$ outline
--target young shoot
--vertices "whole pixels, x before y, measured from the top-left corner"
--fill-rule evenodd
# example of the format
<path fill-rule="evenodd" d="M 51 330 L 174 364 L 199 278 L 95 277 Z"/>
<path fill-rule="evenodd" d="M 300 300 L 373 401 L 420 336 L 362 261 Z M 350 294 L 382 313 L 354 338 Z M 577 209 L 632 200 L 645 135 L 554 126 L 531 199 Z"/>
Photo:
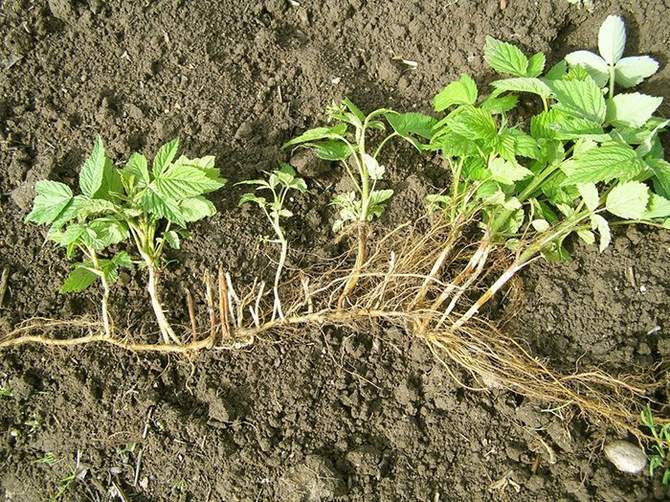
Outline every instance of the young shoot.
<path fill-rule="evenodd" d="M 284 315 L 281 304 L 279 292 L 279 286 L 283 269 L 288 255 L 288 243 L 281 223 L 282 219 L 293 217 L 293 213 L 285 207 L 288 195 L 293 190 L 303 193 L 307 191 L 306 182 L 301 178 L 296 176 L 296 172 L 290 164 L 282 163 L 280 169 L 276 170 L 269 174 L 268 180 L 260 179 L 242 181 L 237 184 L 252 185 L 256 186 L 256 192 L 269 192 L 271 199 L 257 195 L 253 192 L 246 193 L 241 197 L 239 205 L 250 203 L 256 204 L 263 212 L 270 223 L 276 237 L 275 243 L 280 245 L 280 255 L 275 274 L 273 291 L 274 295 L 274 301 L 272 319 L 278 318 L 283 319 Z"/>
<path fill-rule="evenodd" d="M 107 156 L 101 138 L 98 137 L 92 152 L 82 167 L 79 178 L 81 194 L 74 196 L 70 188 L 61 183 L 53 181 L 41 181 L 36 184 L 37 195 L 33 209 L 26 219 L 32 222 L 51 225 L 47 238 L 67 248 L 68 258 L 80 253 L 83 258 L 74 268 L 62 287 L 63 292 L 81 291 L 100 278 L 103 288 L 102 316 L 106 335 L 112 336 L 112 325 L 107 306 L 111 284 L 117 279 L 119 268 L 131 266 L 132 262 L 127 252 L 122 251 L 103 259 L 99 253 L 111 254 L 107 248 L 131 240 L 148 272 L 147 290 L 164 342 L 180 343 L 164 314 L 159 295 L 159 274 L 162 266 L 165 246 L 178 248 L 188 223 L 213 215 L 217 209 L 202 195 L 222 187 L 225 183 L 214 166 L 214 156 L 192 159 L 183 156 L 176 158 L 179 142 L 176 138 L 160 148 L 149 170 L 147 158 L 135 152 L 123 168 L 117 168 Z"/>
<path fill-rule="evenodd" d="M 670 485 L 670 423 L 661 424 L 657 424 L 650 407 L 648 405 L 641 413 L 641 424 L 648 428 L 654 441 L 648 453 L 649 467 L 650 476 L 654 476 L 655 472 L 659 470 L 663 473 L 661 480 L 664 485 Z"/>
<path fill-rule="evenodd" d="M 560 62 L 544 74 L 544 54 L 538 53 L 529 58 L 516 47 L 488 37 L 484 57 L 494 69 L 513 77 L 493 82 L 494 93 L 480 101 L 474 81 L 467 75 L 448 85 L 434 100 L 435 110 L 448 112 L 434 127 L 430 148 L 441 152 L 451 170 L 451 193 L 432 196 L 429 203 L 443 207 L 446 219 L 478 219 L 483 232 L 480 246 L 458 282 L 470 283 L 483 269 L 487 257 L 494 248 L 504 245 L 515 253 L 515 260 L 508 269 L 456 324 L 462 325 L 521 268 L 539 255 L 551 260 L 567 259 L 569 255 L 563 244 L 569 235 L 575 234 L 587 244 L 593 244 L 598 234 L 601 252 L 610 244 L 610 223 L 643 222 L 659 226 L 670 226 L 670 169 L 658 136 L 670 122 L 653 114 L 663 99 L 635 93 L 618 95 L 606 100 L 599 84 L 583 66 L 569 68 L 565 62 Z M 507 113 L 517 105 L 517 92 L 529 92 L 541 96 L 544 110 L 531 118 L 528 132 L 510 122 Z M 437 308 L 454 292 L 448 289 L 432 307 Z M 453 298 L 445 312 L 444 319 L 454 307 Z M 640 73 L 629 82 L 642 80 Z"/>
<path fill-rule="evenodd" d="M 342 307 L 345 299 L 355 287 L 367 254 L 368 223 L 382 215 L 389 200 L 393 194 L 393 190 L 379 187 L 384 178 L 385 168 L 378 160 L 385 145 L 396 137 L 402 138 L 421 150 L 430 138 L 434 119 L 418 113 L 399 113 L 386 108 L 376 110 L 366 115 L 350 100 L 346 98 L 339 104 L 327 108 L 327 116 L 332 125 L 309 130 L 285 144 L 284 148 L 302 147 L 311 149 L 318 158 L 339 163 L 349 178 L 354 190 L 334 196 L 332 204 L 339 208 L 339 216 L 332 229 L 338 233 L 346 224 L 356 224 L 358 228 L 358 247 L 355 264 L 338 302 L 338 307 Z M 380 140 L 373 142 L 370 137 L 372 131 L 378 131 Z"/>

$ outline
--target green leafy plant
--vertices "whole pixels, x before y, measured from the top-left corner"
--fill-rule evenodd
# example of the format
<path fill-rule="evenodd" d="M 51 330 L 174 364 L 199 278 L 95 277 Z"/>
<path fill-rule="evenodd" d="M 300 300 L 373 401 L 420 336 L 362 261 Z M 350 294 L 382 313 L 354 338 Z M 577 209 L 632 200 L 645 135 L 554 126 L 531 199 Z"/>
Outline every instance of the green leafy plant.
<path fill-rule="evenodd" d="M 655 420 L 651 409 L 648 405 L 641 413 L 641 424 L 648 428 L 654 441 L 648 454 L 649 468 L 650 475 L 653 476 L 658 469 L 663 470 L 662 483 L 666 485 L 670 485 L 670 423 L 658 424 Z"/>
<path fill-rule="evenodd" d="M 338 162 L 347 174 L 354 187 L 353 191 L 335 195 L 332 204 L 339 208 L 339 216 L 332 229 L 337 232 L 347 224 L 356 223 L 358 227 L 358 248 L 355 264 L 338 302 L 341 308 L 348 294 L 354 289 L 367 254 L 368 223 L 381 216 L 394 192 L 390 189 L 381 189 L 377 186 L 384 180 L 385 168 L 378 160 L 385 145 L 394 138 L 402 138 L 421 150 L 430 138 L 434 119 L 418 113 L 399 113 L 387 108 L 378 109 L 366 115 L 350 99 L 346 98 L 339 104 L 327 108 L 327 116 L 332 125 L 309 130 L 286 143 L 283 148 L 301 147 L 310 149 L 321 159 Z M 381 136 L 372 147 L 370 135 L 374 130 Z"/>
<path fill-rule="evenodd" d="M 608 16 L 599 31 L 598 41 L 599 55 L 585 50 L 576 51 L 567 55 L 565 59 L 570 66 L 582 66 L 600 87 L 608 86 L 610 99 L 614 97 L 615 84 L 623 88 L 634 87 L 657 72 L 658 64 L 654 59 L 648 56 L 641 56 L 623 57 L 626 41 L 626 32 L 623 20 L 618 16 Z"/>
<path fill-rule="evenodd" d="M 268 175 L 268 180 L 260 179 L 241 181 L 240 184 L 256 186 L 256 192 L 261 191 L 269 192 L 273 198 L 269 199 L 252 192 L 246 193 L 241 197 L 239 205 L 250 203 L 255 204 L 261 209 L 271 225 L 276 237 L 276 243 L 280 244 L 281 249 L 274 280 L 274 302 L 272 318 L 283 318 L 284 314 L 282 310 L 279 292 L 279 286 L 283 269 L 288 255 L 288 243 L 280 220 L 292 217 L 293 213 L 285 207 L 288 195 L 293 190 L 303 193 L 308 190 L 305 181 L 296 175 L 294 168 L 290 164 L 283 163 L 281 167 Z"/>
<path fill-rule="evenodd" d="M 54 181 L 39 181 L 36 185 L 37 195 L 27 221 L 49 225 L 48 239 L 66 248 L 68 258 L 79 254 L 83 259 L 77 263 L 61 288 L 62 293 L 82 291 L 99 279 L 103 286 L 102 317 L 106 336 L 112 336 L 112 323 L 108 309 L 110 287 L 118 279 L 119 268 L 132 266 L 132 259 L 126 251 L 111 252 L 110 248 L 130 240 L 148 272 L 148 290 L 155 315 L 164 341 L 180 342 L 164 315 L 159 294 L 159 274 L 162 266 L 165 246 L 178 248 L 189 223 L 216 214 L 215 206 L 203 196 L 222 187 L 225 183 L 214 164 L 214 156 L 192 159 L 183 156 L 177 157 L 179 142 L 177 138 L 162 146 L 154 158 L 150 169 L 146 157 L 138 153 L 133 154 L 125 166 L 117 168 L 106 154 L 102 140 L 98 137 L 91 153 L 82 166 L 79 177 L 80 194 L 74 195 L 67 185 Z"/>
<path fill-rule="evenodd" d="M 434 98 L 435 110 L 448 112 L 434 127 L 429 148 L 441 152 L 451 172 L 450 192 L 431 196 L 431 207 L 441 207 L 450 221 L 477 220 L 482 230 L 480 245 L 457 282 L 462 292 L 485 268 L 484 264 L 492 251 L 503 245 L 516 254 L 513 263 L 489 289 L 454 325 L 458 327 L 472 317 L 517 271 L 539 255 L 551 260 L 566 259 L 570 256 L 563 244 L 572 233 L 588 244 L 593 244 L 598 234 L 600 251 L 610 244 L 610 223 L 639 222 L 670 227 L 670 165 L 665 160 L 658 134 L 668 126 L 669 121 L 653 115 L 663 99 L 635 93 L 614 96 L 611 85 L 607 100 L 591 71 L 580 63 L 570 68 L 562 61 L 544 73 L 545 56 L 539 52 L 529 58 L 515 46 L 488 37 L 484 57 L 494 69 L 512 76 L 493 82 L 494 92 L 480 101 L 474 81 L 467 74 L 450 84 Z M 529 92 L 540 96 L 544 110 L 531 118 L 529 130 L 511 123 L 508 114 L 517 105 L 517 92 Z M 612 28 L 619 22 L 609 17 L 601 30 L 600 47 L 610 65 L 619 63 L 622 49 L 621 30 Z M 459 297 L 454 288 L 445 290 L 432 306 L 437 308 L 452 295 Z M 643 74 L 628 72 L 628 83 L 640 81 Z M 452 299 L 443 319 L 453 310 L 455 303 Z M 617 70 L 607 71 L 615 79 Z"/>

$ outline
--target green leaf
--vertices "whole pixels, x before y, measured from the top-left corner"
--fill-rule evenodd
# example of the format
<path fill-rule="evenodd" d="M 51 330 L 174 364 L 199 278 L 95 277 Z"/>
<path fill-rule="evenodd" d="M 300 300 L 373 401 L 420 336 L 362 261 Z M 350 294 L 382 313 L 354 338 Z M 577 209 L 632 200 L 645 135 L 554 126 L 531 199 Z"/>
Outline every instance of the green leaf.
<path fill-rule="evenodd" d="M 58 182 L 46 180 L 42 180 L 35 184 L 36 195 L 31 212 L 26 216 L 26 221 L 33 222 L 39 224 L 50 224 L 56 220 L 70 202 L 73 196 L 71 189 L 65 184 Z"/>
<path fill-rule="evenodd" d="M 180 239 L 178 233 L 175 231 L 171 230 L 164 234 L 163 238 L 165 242 L 170 248 L 175 249 L 180 249 Z"/>
<path fill-rule="evenodd" d="M 99 218 L 92 221 L 88 224 L 88 228 L 94 232 L 96 237 L 96 241 L 93 247 L 97 250 L 101 250 L 107 247 L 125 240 L 130 236 L 128 228 L 126 224 L 113 218 Z"/>
<path fill-rule="evenodd" d="M 323 160 L 332 161 L 338 161 L 347 159 L 352 153 L 349 145 L 340 140 L 325 140 L 315 143 L 303 143 L 304 147 L 312 149 L 315 155 Z"/>
<path fill-rule="evenodd" d="M 597 188 L 594 183 L 581 183 L 577 184 L 577 188 L 585 204 L 589 210 L 593 212 L 598 208 L 599 204 L 599 197 Z"/>
<path fill-rule="evenodd" d="M 561 60 L 550 68 L 546 74 L 544 78 L 547 80 L 556 80 L 560 79 L 564 77 L 567 71 L 567 64 L 565 60 Z"/>
<path fill-rule="evenodd" d="M 456 133 L 450 127 L 445 127 L 435 132 L 435 136 L 431 140 L 431 149 L 437 150 L 441 150 L 444 157 L 465 157 L 473 155 L 477 153 L 477 145 L 467 137 Z"/>
<path fill-rule="evenodd" d="M 593 79 L 589 78 L 585 80 L 561 80 L 549 82 L 549 86 L 553 92 L 558 102 L 555 106 L 558 109 L 569 115 L 585 119 L 600 124 L 604 122 L 606 114 L 606 103 L 600 88 Z"/>
<path fill-rule="evenodd" d="M 657 72 L 659 65 L 654 59 L 648 56 L 637 56 L 633 57 L 627 57 L 620 60 L 616 63 L 615 70 L 615 82 L 622 87 L 627 88 L 633 87 L 639 84 L 645 79 L 653 75 Z"/>
<path fill-rule="evenodd" d="M 185 222 L 193 222 L 204 218 L 213 216 L 217 211 L 215 205 L 209 200 L 203 196 L 199 196 L 191 198 L 185 199 L 179 202 L 180 213 Z"/>
<path fill-rule="evenodd" d="M 546 99 L 552 94 L 550 87 L 544 82 L 537 78 L 522 77 L 518 78 L 512 78 L 494 81 L 491 85 L 495 87 L 498 92 L 503 92 L 507 91 L 512 92 L 526 92 L 536 94 Z"/>
<path fill-rule="evenodd" d="M 639 219 L 643 217 L 649 200 L 649 188 L 643 183 L 634 181 L 631 181 L 618 185 L 611 190 L 606 199 L 606 207 L 609 212 L 619 217 L 626 219 Z"/>
<path fill-rule="evenodd" d="M 513 136 L 515 144 L 515 154 L 518 156 L 534 159 L 538 159 L 539 151 L 538 142 L 531 136 L 514 129 L 508 131 L 513 132 Z"/>
<path fill-rule="evenodd" d="M 651 193 L 647 209 L 642 216 L 643 219 L 650 219 L 665 218 L 670 216 L 670 200 L 654 193 Z"/>
<path fill-rule="evenodd" d="M 584 68 L 586 71 L 596 83 L 601 88 L 607 85 L 609 78 L 609 68 L 607 63 L 601 57 L 586 50 L 581 50 L 568 54 L 565 58 L 566 62 L 573 67 L 578 66 Z"/>
<path fill-rule="evenodd" d="M 604 132 L 603 128 L 598 123 L 582 118 L 570 116 L 565 116 L 562 120 L 548 125 L 554 132 L 554 138 L 562 140 L 569 140 L 588 139 L 601 142 L 610 140 L 610 136 Z"/>
<path fill-rule="evenodd" d="M 521 77 L 526 76 L 528 72 L 529 61 L 522 51 L 515 46 L 511 44 L 499 41 L 492 37 L 487 36 L 484 52 L 484 57 L 487 63 L 495 70 L 500 73 L 505 73 Z"/>
<path fill-rule="evenodd" d="M 154 157 L 152 170 L 154 178 L 162 175 L 164 171 L 168 168 L 176 156 L 180 144 L 179 138 L 176 138 L 171 141 L 161 146 L 158 151 L 155 157 Z"/>
<path fill-rule="evenodd" d="M 590 217 L 591 221 L 592 229 L 598 231 L 600 237 L 599 240 L 599 251 L 602 252 L 608 247 L 611 241 L 611 233 L 609 225 L 605 218 L 598 214 L 592 214 Z"/>
<path fill-rule="evenodd" d="M 622 57 L 626 42 L 626 35 L 624 22 L 621 17 L 610 15 L 606 19 L 600 28 L 598 38 L 598 45 L 600 54 L 609 65 L 615 65 Z"/>
<path fill-rule="evenodd" d="M 98 199 L 113 200 L 114 196 L 122 195 L 124 191 L 122 181 L 119 172 L 110 159 L 106 159 L 103 171 L 103 179 L 100 187 L 93 196 L 94 199 Z"/>
<path fill-rule="evenodd" d="M 164 218 L 181 226 L 185 226 L 185 221 L 184 216 L 177 202 L 154 191 L 151 185 L 145 191 L 141 202 L 143 210 L 150 214 L 154 215 L 158 218 Z"/>
<path fill-rule="evenodd" d="M 362 123 L 365 119 L 365 115 L 349 98 L 345 97 L 342 102 L 351 113 Z"/>
<path fill-rule="evenodd" d="M 652 159 L 647 161 L 647 165 L 652 171 L 654 175 L 654 179 L 653 179 L 655 190 L 661 195 L 667 198 L 670 198 L 670 163 L 662 159 Z"/>
<path fill-rule="evenodd" d="M 545 53 L 539 52 L 531 56 L 528 61 L 528 66 L 526 74 L 529 77 L 538 77 L 543 73 L 546 62 Z"/>
<path fill-rule="evenodd" d="M 370 205 L 377 205 L 382 204 L 387 201 L 391 198 L 394 192 L 390 189 L 383 190 L 376 190 L 370 193 Z"/>
<path fill-rule="evenodd" d="M 497 127 L 495 121 L 490 113 L 479 108 L 469 105 L 465 105 L 450 114 L 447 118 L 449 128 L 455 133 L 471 141 L 473 139 L 482 139 L 490 142 L 497 134 Z"/>
<path fill-rule="evenodd" d="M 224 186 L 225 181 L 218 177 L 216 173 L 210 173 L 209 171 L 190 166 L 174 164 L 154 179 L 150 186 L 152 187 L 155 192 L 160 194 L 165 198 L 177 201 L 214 191 Z"/>
<path fill-rule="evenodd" d="M 100 187 L 102 183 L 104 174 L 104 169 L 106 162 L 105 149 L 101 138 L 98 134 L 93 150 L 82 166 L 79 178 L 79 182 L 80 188 L 83 194 L 88 196 L 93 197 Z"/>
<path fill-rule="evenodd" d="M 533 174 L 531 171 L 518 164 L 507 161 L 501 158 L 496 158 L 488 164 L 492 175 L 492 179 L 506 185 L 510 185 L 517 181 L 521 180 Z"/>
<path fill-rule="evenodd" d="M 653 97 L 635 92 L 627 94 L 619 94 L 607 102 L 607 121 L 616 126 L 632 127 L 633 128 L 642 127 L 650 118 L 663 101 L 662 97 Z"/>
<path fill-rule="evenodd" d="M 53 230 L 58 230 L 67 223 L 80 216 L 81 215 L 87 216 L 92 199 L 90 199 L 86 196 L 82 195 L 75 195 L 70 201 L 59 215 L 51 224 Z M 113 207 L 113 204 L 103 201 L 109 204 Z"/>
<path fill-rule="evenodd" d="M 346 124 L 338 124 L 337 126 L 331 127 L 320 127 L 309 130 L 285 143 L 281 148 L 286 148 L 303 143 L 313 142 L 324 139 L 340 139 L 346 132 L 347 127 Z"/>
<path fill-rule="evenodd" d="M 616 143 L 610 143 L 589 150 L 569 161 L 562 163 L 561 168 L 567 177 L 563 184 L 568 185 L 580 183 L 608 181 L 618 178 L 630 179 L 640 173 L 643 166 L 636 153 L 630 146 Z"/>
<path fill-rule="evenodd" d="M 475 105 L 478 96 L 478 92 L 476 84 L 472 78 L 466 74 L 462 74 L 459 80 L 450 83 L 434 97 L 433 104 L 435 111 L 439 112 L 444 110 L 453 105 Z"/>
<path fill-rule="evenodd" d="M 146 187 L 151 181 L 148 169 L 148 165 L 146 157 L 144 155 L 137 153 L 133 153 L 125 166 L 121 172 L 123 178 L 129 180 L 131 177 L 134 185 L 135 184 L 140 188 Z"/>
<path fill-rule="evenodd" d="M 403 113 L 398 113 L 394 112 L 385 114 L 386 119 L 394 130 L 401 136 L 407 138 L 414 135 L 429 140 L 432 136 L 432 129 L 436 122 L 435 118 L 415 112 Z"/>
<path fill-rule="evenodd" d="M 78 264 L 70 273 L 64 282 L 60 289 L 60 293 L 74 293 L 83 291 L 95 282 L 98 277 L 97 275 L 89 270 L 82 264 Z"/>
<path fill-rule="evenodd" d="M 587 230 L 577 230 L 577 234 L 580 239 L 588 245 L 593 245 L 595 242 L 595 237 L 593 233 L 591 231 Z"/>
<path fill-rule="evenodd" d="M 133 264 L 132 260 L 129 254 L 124 251 L 122 251 L 115 254 L 111 260 L 111 262 L 115 264 L 116 267 L 121 268 L 132 268 Z"/>
<path fill-rule="evenodd" d="M 498 97 L 491 95 L 486 98 L 481 104 L 481 108 L 492 114 L 500 114 L 505 113 L 515 108 L 518 103 L 518 97 L 512 94 Z"/>

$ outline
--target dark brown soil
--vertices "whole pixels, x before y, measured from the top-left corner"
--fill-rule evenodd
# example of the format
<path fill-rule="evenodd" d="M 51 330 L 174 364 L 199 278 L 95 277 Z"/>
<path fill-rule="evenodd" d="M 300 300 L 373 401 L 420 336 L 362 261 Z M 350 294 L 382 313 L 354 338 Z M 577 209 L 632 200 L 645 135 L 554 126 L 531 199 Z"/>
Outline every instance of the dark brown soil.
<path fill-rule="evenodd" d="M 544 405 L 504 391 L 474 392 L 459 388 L 421 342 L 384 328 L 364 334 L 325 330 L 290 339 L 259 342 L 247 351 L 203 353 L 192 359 L 136 355 L 95 346 L 65 350 L 26 347 L 1 353 L 0 386 L 12 394 L 0 399 L 0 495 L 11 501 L 47 500 L 80 459 L 79 478 L 68 485 L 62 500 L 112 500 L 117 486 L 128 500 L 548 500 L 662 500 L 670 496 L 656 481 L 617 473 L 600 452 L 607 431 L 572 416 L 543 412 Z M 574 48 L 594 47 L 598 25 L 607 14 L 622 13 L 631 31 L 631 51 L 653 54 L 663 66 L 644 90 L 670 98 L 668 3 L 661 1 L 597 2 L 593 13 L 562 1 L 508 0 L 502 10 L 498 1 L 436 0 L 410 1 L 359 0 L 314 2 L 203 0 L 195 1 L 7 0 L 0 4 L 0 65 L 0 265 L 12 271 L 0 323 L 11 325 L 31 316 L 67 317 L 96 311 L 95 294 L 64 296 L 57 293 L 68 267 L 61 251 L 45 243 L 43 229 L 21 223 L 31 203 L 33 182 L 47 177 L 71 183 L 97 131 L 102 134 L 113 157 L 121 160 L 138 148 L 150 152 L 177 134 L 190 154 L 214 153 L 231 183 L 247 178 L 287 158 L 279 146 L 294 133 L 322 121 L 324 106 L 346 94 L 367 109 L 382 106 L 429 111 L 431 95 L 462 72 L 471 73 L 482 86 L 492 75 L 483 63 L 481 47 L 487 33 L 548 54 L 550 63 Z M 557 266 L 536 263 L 524 276 L 524 303 L 509 329 L 527 338 L 537 353 L 565 370 L 593 363 L 611 370 L 651 368 L 669 356 L 670 238 L 661 232 L 631 228 L 618 232 L 613 247 L 603 254 L 577 246 L 573 263 Z M 205 270 L 223 264 L 240 282 L 264 271 L 273 250 L 258 241 L 267 230 L 252 212 L 235 208 L 240 191 L 231 185 L 213 196 L 221 214 L 196 226 L 166 275 L 166 296 L 172 320 L 185 323 L 183 291 L 197 283 Z M 300 167 L 312 190 L 297 202 L 290 236 L 296 265 L 338 252 L 329 229 L 333 215 L 327 205 L 340 173 L 306 164 Z M 390 185 L 399 193 L 383 224 L 392 225 L 419 215 L 424 193 L 446 182 L 439 165 L 402 149 L 389 159 Z M 146 305 L 142 271 L 124 277 L 127 288 L 116 288 L 112 308 L 133 330 L 156 331 Z M 413 71 L 395 58 L 417 61 Z M 53 466 L 40 460 L 52 454 Z"/>

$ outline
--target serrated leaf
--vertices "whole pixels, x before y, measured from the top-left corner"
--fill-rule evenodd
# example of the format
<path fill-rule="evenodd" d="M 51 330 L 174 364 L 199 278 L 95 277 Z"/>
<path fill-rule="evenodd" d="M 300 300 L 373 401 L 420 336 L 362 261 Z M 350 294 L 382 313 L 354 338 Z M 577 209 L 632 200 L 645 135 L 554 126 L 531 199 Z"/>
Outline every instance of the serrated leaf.
<path fill-rule="evenodd" d="M 133 153 L 125 166 L 121 172 L 122 177 L 130 182 L 130 178 L 136 186 L 140 188 L 146 187 L 151 181 L 148 169 L 148 165 L 146 157 L 144 155 L 137 153 Z"/>
<path fill-rule="evenodd" d="M 109 246 L 122 242 L 128 238 L 129 238 L 129 231 L 126 224 L 113 218 L 98 218 L 87 224 L 88 229 L 95 233 L 95 245 L 91 246 L 97 250 L 101 250 Z"/>
<path fill-rule="evenodd" d="M 552 66 L 545 75 L 543 79 L 550 80 L 556 80 L 560 79 L 564 77 L 567 71 L 567 64 L 563 59 Z"/>
<path fill-rule="evenodd" d="M 590 217 L 591 221 L 592 229 L 597 230 L 599 235 L 599 251 L 602 252 L 608 247 L 611 241 L 611 233 L 609 225 L 605 218 L 598 214 L 592 214 Z"/>
<path fill-rule="evenodd" d="M 143 210 L 150 214 L 154 215 L 158 218 L 164 218 L 181 226 L 185 226 L 185 219 L 179 206 L 177 201 L 172 200 L 154 191 L 150 185 L 144 193 L 141 202 Z"/>
<path fill-rule="evenodd" d="M 663 101 L 662 97 L 654 97 L 635 92 L 627 94 L 619 94 L 607 102 L 607 121 L 616 126 L 622 126 L 635 128 L 643 126 L 650 118 Z"/>
<path fill-rule="evenodd" d="M 531 171 L 518 164 L 507 161 L 501 158 L 497 158 L 490 162 L 488 167 L 489 167 L 492 177 L 492 179 L 506 185 L 510 185 L 517 181 L 521 180 L 533 174 Z"/>
<path fill-rule="evenodd" d="M 56 230 L 60 229 L 62 226 L 76 218 L 81 214 L 83 214 L 85 208 L 90 207 L 92 199 L 90 199 L 86 196 L 82 195 L 75 195 L 70 201 L 59 215 L 51 224 L 52 225 L 51 229 Z M 109 203 L 112 206 L 113 208 L 113 204 Z M 86 213 L 88 213 L 87 209 Z"/>
<path fill-rule="evenodd" d="M 469 105 L 465 105 L 450 114 L 447 118 L 449 127 L 453 132 L 471 141 L 473 139 L 480 139 L 490 141 L 497 135 L 497 127 L 495 121 L 490 113 L 479 108 Z"/>
<path fill-rule="evenodd" d="M 522 77 L 517 78 L 512 78 L 494 81 L 491 85 L 495 87 L 498 92 L 502 92 L 506 91 L 513 92 L 526 92 L 536 94 L 546 99 L 552 94 L 550 87 L 544 82 L 538 78 Z"/>
<path fill-rule="evenodd" d="M 110 159 L 106 159 L 103 171 L 103 179 L 100 187 L 96 192 L 92 198 L 96 199 L 115 200 L 118 196 L 123 194 L 124 190 L 121 178 L 119 172 Z"/>
<path fill-rule="evenodd" d="M 391 198 L 394 192 L 390 189 L 383 190 L 376 190 L 370 193 L 370 205 L 376 205 L 382 204 Z"/>
<path fill-rule="evenodd" d="M 165 170 L 169 167 L 176 156 L 180 142 L 178 137 L 160 147 L 153 161 L 152 172 L 154 177 L 161 176 Z"/>
<path fill-rule="evenodd" d="M 606 134 L 602 127 L 597 123 L 587 119 L 571 116 L 567 116 L 559 121 L 549 125 L 554 132 L 554 138 L 562 140 L 589 139 L 593 141 L 598 141 L 603 142 L 609 140 L 610 136 Z"/>
<path fill-rule="evenodd" d="M 577 234 L 580 239 L 588 245 L 593 245 L 595 242 L 595 238 L 594 233 L 588 230 L 577 230 Z"/>
<path fill-rule="evenodd" d="M 444 157 L 467 157 L 477 153 L 477 145 L 467 137 L 456 133 L 448 127 L 444 128 L 436 132 L 434 137 L 431 140 L 431 148 L 435 150 L 441 150 Z"/>
<path fill-rule="evenodd" d="M 520 77 L 527 76 L 529 63 L 527 58 L 520 49 L 511 44 L 499 41 L 492 37 L 487 36 L 484 52 L 484 57 L 487 63 L 495 70 L 500 73 L 505 73 Z"/>
<path fill-rule="evenodd" d="M 543 73 L 546 62 L 546 58 L 543 52 L 539 52 L 532 55 L 528 60 L 528 65 L 527 69 L 526 76 L 531 77 L 538 77 Z"/>
<path fill-rule="evenodd" d="M 560 166 L 567 177 L 563 185 L 582 183 L 608 181 L 618 178 L 630 179 L 641 172 L 642 165 L 635 151 L 627 145 L 612 143 L 588 150 L 582 155 L 575 157 L 569 162 L 565 162 Z"/>
<path fill-rule="evenodd" d="M 104 146 L 101 138 L 98 134 L 93 150 L 82 166 L 79 177 L 79 183 L 82 193 L 87 196 L 93 197 L 102 184 L 106 159 Z"/>
<path fill-rule="evenodd" d="M 414 112 L 404 113 L 394 113 L 385 114 L 386 119 L 395 131 L 402 137 L 407 137 L 415 135 L 425 139 L 430 139 L 432 136 L 432 129 L 436 122 L 434 118 L 426 115 Z"/>
<path fill-rule="evenodd" d="M 534 159 L 538 159 L 539 153 L 539 149 L 537 141 L 531 136 L 516 130 L 509 130 L 514 131 L 513 136 L 515 144 L 515 154 L 518 156 Z"/>
<path fill-rule="evenodd" d="M 647 165 L 652 171 L 654 175 L 653 181 L 655 190 L 661 195 L 667 198 L 670 198 L 670 163 L 662 159 L 651 159 L 647 161 Z"/>
<path fill-rule="evenodd" d="M 129 254 L 124 251 L 122 251 L 115 254 L 111 260 L 111 262 L 115 264 L 116 267 L 121 268 L 132 268 L 133 264 L 132 260 Z"/>
<path fill-rule="evenodd" d="M 47 180 L 42 180 L 35 184 L 36 195 L 31 212 L 26 216 L 26 221 L 33 222 L 39 224 L 50 224 L 56 220 L 70 202 L 73 196 L 71 189 L 66 185 L 59 182 Z"/>
<path fill-rule="evenodd" d="M 461 172 L 463 178 L 475 181 L 483 181 L 490 178 L 491 174 L 487 167 L 485 162 L 481 157 L 477 156 L 478 157 L 468 157 L 464 160 Z"/>
<path fill-rule="evenodd" d="M 577 188 L 585 204 L 589 210 L 593 212 L 598 208 L 599 204 L 599 197 L 597 188 L 594 183 L 581 183 L 577 184 Z"/>
<path fill-rule="evenodd" d="M 453 105 L 475 105 L 478 96 L 478 92 L 476 84 L 472 78 L 466 74 L 462 74 L 459 80 L 450 83 L 434 97 L 433 104 L 435 111 L 439 112 L 444 110 Z"/>
<path fill-rule="evenodd" d="M 621 218 L 628 219 L 639 219 L 643 217 L 649 200 L 649 188 L 643 183 L 634 181 L 631 181 L 618 185 L 611 190 L 606 199 L 606 209 L 611 213 Z"/>
<path fill-rule="evenodd" d="M 505 113 L 515 108 L 518 103 L 518 97 L 512 94 L 508 95 L 496 97 L 491 95 L 481 103 L 481 108 L 492 114 L 500 114 Z"/>
<path fill-rule="evenodd" d="M 648 205 L 646 210 L 642 216 L 643 219 L 653 219 L 670 217 L 670 200 L 655 193 L 651 193 Z"/>
<path fill-rule="evenodd" d="M 209 200 L 203 196 L 199 196 L 191 198 L 185 199 L 179 202 L 180 214 L 185 222 L 193 222 L 204 218 L 213 216 L 217 211 L 215 205 Z"/>
<path fill-rule="evenodd" d="M 622 57 L 626 42 L 626 34 L 624 22 L 620 16 L 609 15 L 600 27 L 598 38 L 598 45 L 600 54 L 609 65 L 615 65 Z"/>
<path fill-rule="evenodd" d="M 636 56 L 624 58 L 618 61 L 615 67 L 615 82 L 622 87 L 626 88 L 633 87 L 639 84 L 645 79 L 653 75 L 657 72 L 659 65 L 654 59 L 648 56 Z"/>
<path fill-rule="evenodd" d="M 584 68 L 591 77 L 596 83 L 601 88 L 607 85 L 609 78 L 609 68 L 607 62 L 599 56 L 589 51 L 583 50 L 570 53 L 565 57 L 565 61 L 572 67 L 578 66 Z"/>
<path fill-rule="evenodd" d="M 60 288 L 60 293 L 74 293 L 83 291 L 96 281 L 98 277 L 97 275 L 82 265 L 76 265 L 74 269 L 70 273 Z"/>
<path fill-rule="evenodd" d="M 371 180 L 377 180 L 382 179 L 385 172 L 384 166 L 381 166 L 375 158 L 368 154 L 364 152 L 363 158 L 367 172 Z"/>
<path fill-rule="evenodd" d="M 171 230 L 164 234 L 163 238 L 165 242 L 170 248 L 175 249 L 180 249 L 180 239 L 178 233 L 175 231 Z"/>
<path fill-rule="evenodd" d="M 585 119 L 600 124 L 604 122 L 606 114 L 606 103 L 600 88 L 593 79 L 588 78 L 585 80 L 561 80 L 549 82 L 549 86 L 554 94 L 557 101 L 555 107 L 566 114 Z"/>
<path fill-rule="evenodd" d="M 160 194 L 165 198 L 177 201 L 192 197 L 217 190 L 226 184 L 224 180 L 206 170 L 184 165 L 173 165 L 155 178 L 150 185 L 156 193 Z"/>
<path fill-rule="evenodd" d="M 308 143 L 325 139 L 340 139 L 345 132 L 347 127 L 346 124 L 338 124 L 337 126 L 331 127 L 320 127 L 309 130 L 285 143 L 281 148 L 286 148 L 303 143 Z"/>

